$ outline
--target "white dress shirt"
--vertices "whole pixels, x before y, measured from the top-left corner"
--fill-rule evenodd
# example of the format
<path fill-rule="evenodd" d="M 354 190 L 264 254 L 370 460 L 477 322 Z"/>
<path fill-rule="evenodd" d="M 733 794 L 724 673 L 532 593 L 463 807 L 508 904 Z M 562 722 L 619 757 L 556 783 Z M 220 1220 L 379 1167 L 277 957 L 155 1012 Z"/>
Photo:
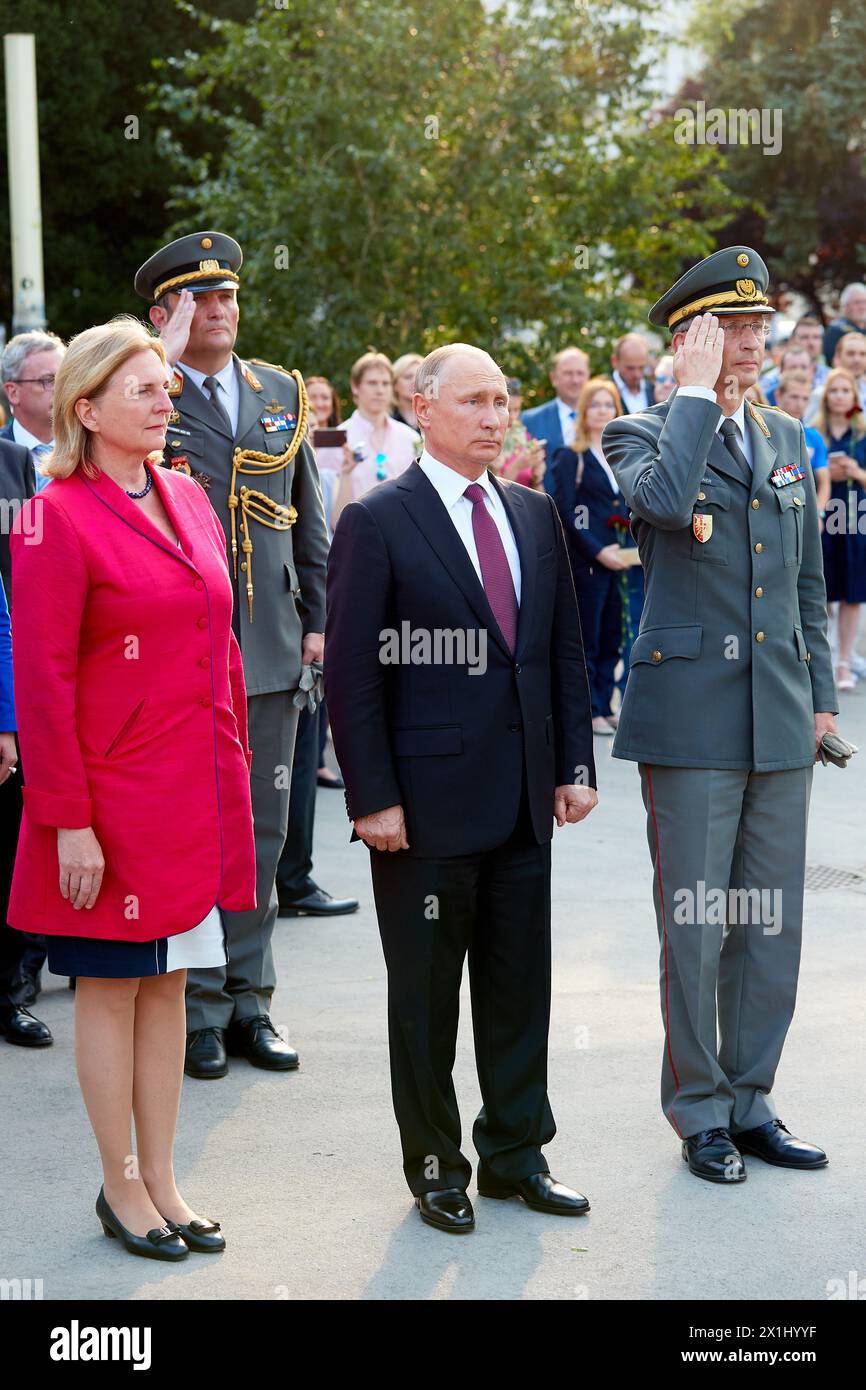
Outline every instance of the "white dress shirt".
<path fill-rule="evenodd" d="M 572 447 L 574 437 L 576 421 L 576 410 L 568 405 L 558 397 L 555 397 L 558 410 L 563 443 L 567 447 Z"/>
<path fill-rule="evenodd" d="M 615 494 L 619 494 L 620 489 L 612 469 L 606 459 L 600 446 L 592 448 L 592 453 L 599 463 L 607 477 Z"/>
<path fill-rule="evenodd" d="M 232 430 L 236 435 L 239 412 L 239 389 L 238 380 L 233 357 L 219 372 L 213 374 L 219 389 L 219 400 L 231 423 Z M 204 385 L 206 374 L 191 367 L 181 361 L 178 365 L 202 393 L 206 399 L 210 399 L 210 391 Z"/>
<path fill-rule="evenodd" d="M 723 422 L 729 418 L 733 420 L 738 430 L 737 441 L 748 463 L 750 469 L 754 468 L 751 441 L 745 420 L 746 401 L 744 397 L 737 409 L 731 416 L 722 415 L 716 428 L 716 433 L 720 433 Z M 716 393 L 711 388 L 696 385 L 677 388 L 677 396 L 691 397 L 709 400 L 716 402 Z M 726 447 L 722 438 L 723 447 Z"/>
<path fill-rule="evenodd" d="M 466 550 L 483 588 L 483 580 L 472 523 L 473 503 L 464 493 L 473 481 L 435 459 L 425 448 L 417 462 L 439 495 Z M 494 520 L 502 540 L 514 584 L 515 593 L 519 605 L 521 593 L 521 574 L 519 556 L 515 539 L 504 505 L 492 485 L 489 473 L 485 470 L 476 481 L 487 495 L 484 504 Z"/>
<path fill-rule="evenodd" d="M 45 443 L 24 427 L 17 418 L 13 416 L 12 425 L 12 435 L 14 442 L 27 448 L 33 455 L 36 466 L 54 449 L 54 440 Z M 37 492 L 41 491 L 51 480 L 36 468 L 35 472 Z"/>
<path fill-rule="evenodd" d="M 618 371 L 614 369 L 612 373 L 612 378 L 619 392 L 626 415 L 646 410 L 653 403 L 651 399 L 647 401 L 646 383 L 642 380 L 638 389 L 635 393 L 626 384 Z"/>

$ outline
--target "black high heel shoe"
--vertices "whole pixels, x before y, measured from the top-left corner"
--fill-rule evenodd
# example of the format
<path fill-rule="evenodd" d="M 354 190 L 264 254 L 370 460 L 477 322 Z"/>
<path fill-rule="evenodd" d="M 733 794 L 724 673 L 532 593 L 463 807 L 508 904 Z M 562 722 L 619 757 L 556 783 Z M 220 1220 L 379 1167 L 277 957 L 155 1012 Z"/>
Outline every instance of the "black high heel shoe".
<path fill-rule="evenodd" d="M 151 1229 L 144 1237 L 137 1236 L 125 1228 L 112 1211 L 101 1188 L 96 1204 L 96 1212 L 102 1224 L 106 1237 L 119 1238 L 129 1253 L 158 1260 L 177 1261 L 188 1257 L 189 1249 L 182 1237 L 177 1223 L 169 1221 L 164 1227 Z"/>
<path fill-rule="evenodd" d="M 189 1223 L 167 1223 L 175 1226 L 190 1249 L 197 1252 L 206 1253 L 223 1251 L 226 1247 L 226 1240 L 220 1233 L 220 1223 L 195 1218 Z"/>

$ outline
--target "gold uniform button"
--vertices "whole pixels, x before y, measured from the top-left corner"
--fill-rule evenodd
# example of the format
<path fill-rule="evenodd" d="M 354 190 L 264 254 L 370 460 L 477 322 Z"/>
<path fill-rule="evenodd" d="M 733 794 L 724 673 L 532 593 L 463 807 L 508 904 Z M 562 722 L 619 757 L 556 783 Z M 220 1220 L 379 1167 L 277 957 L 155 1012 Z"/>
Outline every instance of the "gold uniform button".
<path fill-rule="evenodd" d="M 751 508 L 757 510 L 760 506 L 760 502 L 758 498 L 754 498 L 751 503 Z"/>
<path fill-rule="evenodd" d="M 170 442 L 171 447 L 175 448 L 180 447 L 181 443 L 180 439 L 172 439 Z"/>
<path fill-rule="evenodd" d="M 795 496 L 793 500 L 795 506 L 799 506 L 803 505 L 801 498 Z"/>
<path fill-rule="evenodd" d="M 765 635 L 763 631 L 758 631 L 755 635 L 756 641 L 760 642 L 764 642 Z"/>
<path fill-rule="evenodd" d="M 763 590 L 762 586 L 758 586 L 755 590 L 755 597 L 760 599 L 763 595 Z"/>
<path fill-rule="evenodd" d="M 697 501 L 702 501 L 706 500 L 706 495 L 704 491 L 700 491 L 697 496 Z"/>
<path fill-rule="evenodd" d="M 759 542 L 755 544 L 754 549 L 755 553 L 762 553 L 762 548 L 763 550 L 762 544 Z"/>
<path fill-rule="evenodd" d="M 662 652 L 658 649 L 654 649 L 651 655 L 653 662 L 657 663 L 662 660 Z"/>

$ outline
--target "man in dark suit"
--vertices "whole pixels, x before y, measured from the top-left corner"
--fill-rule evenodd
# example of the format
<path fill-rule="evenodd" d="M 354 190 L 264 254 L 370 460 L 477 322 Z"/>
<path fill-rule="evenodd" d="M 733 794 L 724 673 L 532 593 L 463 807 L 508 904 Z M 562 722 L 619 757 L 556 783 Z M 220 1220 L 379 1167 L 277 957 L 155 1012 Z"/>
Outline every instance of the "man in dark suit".
<path fill-rule="evenodd" d="M 32 1015 L 27 1006 L 35 1000 L 39 991 L 39 974 L 45 958 L 45 947 L 41 937 L 13 930 L 7 925 L 6 916 L 22 812 L 22 767 L 19 759 L 18 770 L 7 777 L 0 787 L 0 1032 L 9 1042 L 32 1047 L 49 1046 L 54 1039 L 47 1025 Z M 0 572 L 8 606 L 12 609 L 10 538 L 11 526 L 24 501 L 36 493 L 36 478 L 31 451 L 7 438 L 0 438 L 0 495 L 7 510 L 0 526 Z"/>
<path fill-rule="evenodd" d="M 418 462 L 344 510 L 337 525 L 329 565 L 325 677 L 328 708 L 355 836 L 370 846 L 374 892 L 389 981 L 389 1029 L 393 1099 L 402 1142 L 405 1175 L 425 1222 L 451 1232 L 471 1230 L 475 1219 L 466 1190 L 472 1167 L 460 1150 L 461 1125 L 452 1079 L 463 959 L 468 949 L 477 1066 L 484 1104 L 473 1129 L 480 1194 L 498 1199 L 518 1195 L 536 1210 L 573 1216 L 588 1210 L 587 1199 L 551 1179 L 542 1148 L 556 1133 L 546 1086 L 550 985 L 550 846 L 553 816 L 559 825 L 581 820 L 597 802 L 587 677 L 574 590 L 561 527 L 551 497 L 491 477 L 508 421 L 506 381 L 493 359 L 477 349 L 457 343 L 431 353 L 419 369 L 414 405 L 426 446 Z"/>
<path fill-rule="evenodd" d="M 584 350 L 570 345 L 556 353 L 550 363 L 550 380 L 555 392 L 554 399 L 522 412 L 521 420 L 531 437 L 544 442 L 546 471 L 544 477 L 545 490 L 553 495 L 554 489 L 553 457 L 562 446 L 570 447 L 573 441 L 578 405 L 580 394 L 590 375 L 589 357 Z"/>
<path fill-rule="evenodd" d="M 621 398 L 625 415 L 650 408 L 655 404 L 654 383 L 648 369 L 649 351 L 647 341 L 637 333 L 631 332 L 624 335 L 617 341 L 611 354 L 612 376 Z"/>

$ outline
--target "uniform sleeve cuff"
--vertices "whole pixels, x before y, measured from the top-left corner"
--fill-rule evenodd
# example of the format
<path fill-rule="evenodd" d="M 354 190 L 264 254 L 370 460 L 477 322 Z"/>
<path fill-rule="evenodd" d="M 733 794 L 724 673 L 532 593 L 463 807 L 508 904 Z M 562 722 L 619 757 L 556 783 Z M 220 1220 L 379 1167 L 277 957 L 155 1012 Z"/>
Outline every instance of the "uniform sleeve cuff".
<path fill-rule="evenodd" d="M 92 802 L 90 798 L 64 797 L 41 791 L 25 785 L 22 790 L 25 807 L 29 816 L 34 822 L 48 826 L 71 829 L 88 828 L 92 823 Z"/>
<path fill-rule="evenodd" d="M 716 403 L 716 394 L 711 388 L 699 385 L 691 385 L 683 387 L 678 387 L 676 394 L 677 398 L 695 398 L 702 399 Z"/>

